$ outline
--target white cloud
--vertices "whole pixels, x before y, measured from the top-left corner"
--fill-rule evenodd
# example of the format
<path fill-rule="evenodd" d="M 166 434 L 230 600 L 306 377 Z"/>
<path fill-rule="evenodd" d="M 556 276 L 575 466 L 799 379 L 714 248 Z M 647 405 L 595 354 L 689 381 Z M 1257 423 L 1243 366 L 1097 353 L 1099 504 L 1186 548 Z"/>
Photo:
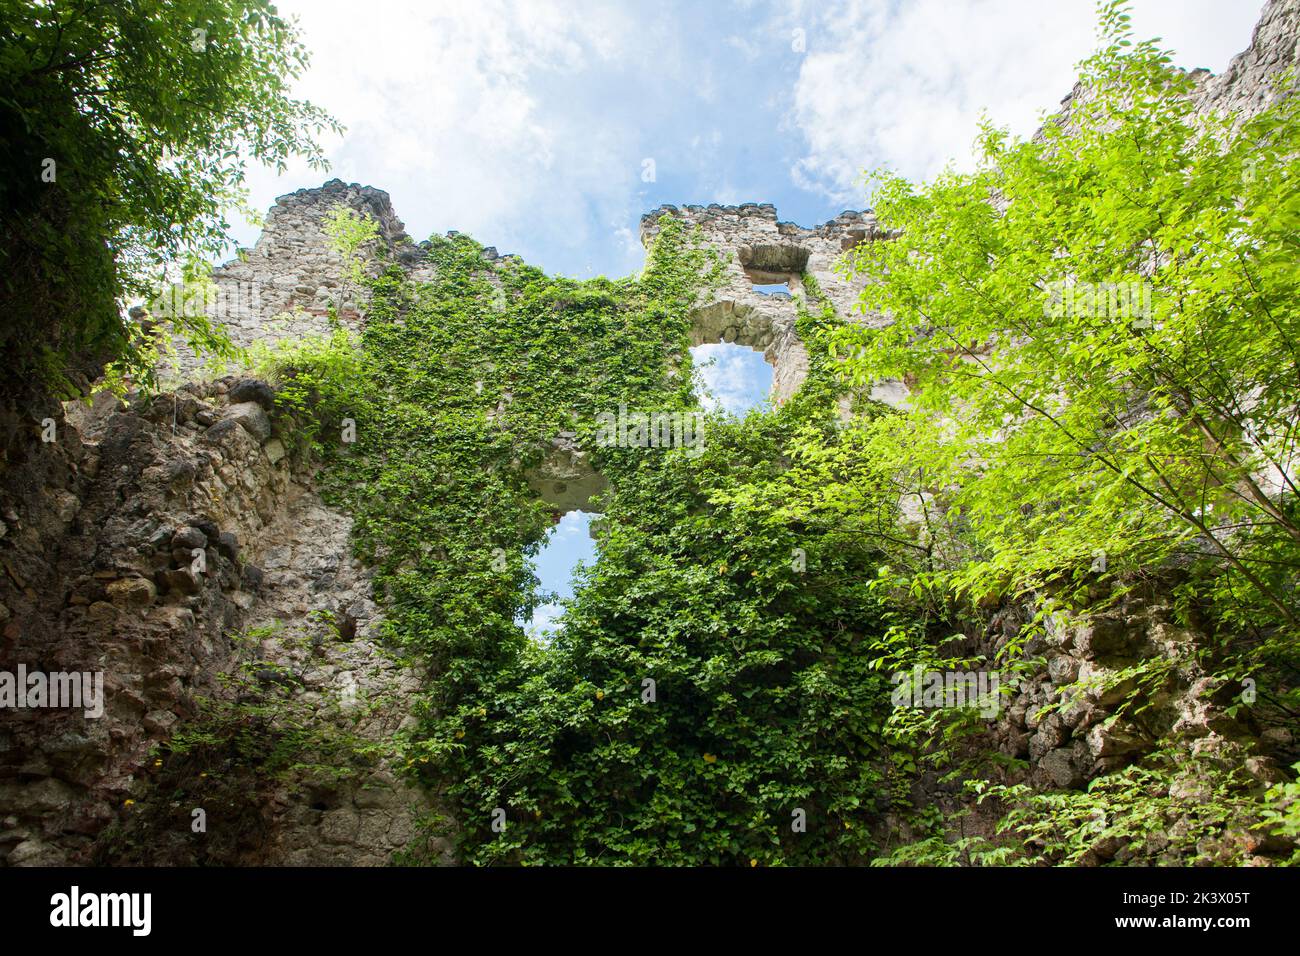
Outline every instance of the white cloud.
<path fill-rule="evenodd" d="M 607 237 L 589 235 L 592 205 L 606 213 L 599 221 L 634 221 L 635 212 L 624 208 L 637 172 L 636 124 L 630 110 L 625 123 L 596 122 L 548 90 L 548 84 L 575 84 L 591 72 L 608 70 L 635 40 L 635 23 L 622 12 L 603 4 L 573 4 L 555 0 L 404 3 L 370 0 L 361 22 L 356 4 L 322 0 L 280 2 L 281 11 L 297 16 L 313 62 L 295 92 L 329 109 L 348 129 L 327 143 L 333 176 L 384 187 L 417 240 L 452 227 L 512 252 L 525 242 L 541 242 L 561 236 L 571 244 L 592 243 Z M 267 171 L 250 176 L 255 205 L 263 207 L 289 189 L 320 184 L 321 176 L 299 164 L 284 178 Z M 555 237 L 520 231 L 521 223 L 535 228 L 540 221 Z"/>
<path fill-rule="evenodd" d="M 801 131 L 808 148 L 790 170 L 795 183 L 838 202 L 862 203 L 861 171 L 885 165 L 912 179 L 933 177 L 950 161 L 967 169 L 981 112 L 1020 135 L 1029 135 L 1075 84 L 1077 63 L 1095 46 L 1095 15 L 1092 0 L 985 0 L 910 0 L 906 3 L 882 5 L 869 0 L 842 0 L 808 12 L 808 49 L 793 92 L 791 122 Z M 1132 23 L 1139 36 L 1163 35 L 1166 46 L 1179 51 L 1175 63 L 1221 70 L 1233 54 L 1246 47 L 1261 4 L 1254 1 L 1233 5 L 1211 0 L 1147 0 L 1136 5 Z"/>
<path fill-rule="evenodd" d="M 738 51 L 748 60 L 754 60 L 758 58 L 761 52 L 760 48 L 754 41 L 738 35 L 732 35 L 725 38 L 725 43 Z"/>
<path fill-rule="evenodd" d="M 583 0 L 373 0 L 362 6 L 340 0 L 278 0 L 283 12 L 297 17 L 314 62 L 294 91 L 333 112 L 349 129 L 325 143 L 335 177 L 385 188 L 415 239 L 454 228 L 555 272 L 628 274 L 643 258 L 634 230 L 641 214 L 660 203 L 776 201 L 807 188 L 807 215 L 821 215 L 823 204 L 861 205 L 857 178 L 863 168 L 889 163 L 911 177 L 931 175 L 950 157 L 967 158 L 981 106 L 1022 133 L 1033 131 L 1040 110 L 1053 108 L 1074 82 L 1074 64 L 1092 46 L 1093 0 L 826 0 L 765 4 L 750 0 L 714 7 L 647 0 L 632 5 Z M 1229 54 L 1245 46 L 1261 0 L 1232 5 L 1215 0 L 1139 0 L 1134 19 L 1140 33 L 1164 33 L 1169 44 L 1188 53 L 1179 61 L 1221 70 Z M 255 169 L 249 174 L 254 206 L 265 210 L 279 194 L 320 184 L 323 175 L 297 163 L 283 176 Z M 657 160 L 657 182 L 641 181 L 643 158 Z M 806 54 L 790 48 L 794 29 L 804 31 Z M 249 245 L 257 230 L 245 227 L 236 238 Z"/>
<path fill-rule="evenodd" d="M 732 415 L 743 416 L 748 409 L 763 401 L 771 389 L 772 371 L 759 352 L 738 345 L 725 343 L 711 343 L 692 347 L 691 353 L 696 373 L 707 392 L 701 396 L 702 406 L 709 411 L 722 410 Z"/>

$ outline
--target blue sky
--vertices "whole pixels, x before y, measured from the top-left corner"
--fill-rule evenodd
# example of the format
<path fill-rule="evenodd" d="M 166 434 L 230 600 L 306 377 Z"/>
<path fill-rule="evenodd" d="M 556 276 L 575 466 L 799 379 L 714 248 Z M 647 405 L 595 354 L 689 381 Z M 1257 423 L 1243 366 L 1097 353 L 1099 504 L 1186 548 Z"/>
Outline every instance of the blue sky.
<path fill-rule="evenodd" d="M 283 175 L 254 169 L 249 180 L 254 208 L 267 209 L 276 197 L 333 176 L 385 189 L 415 239 L 456 229 L 552 272 L 576 277 L 632 275 L 644 262 L 637 234 L 640 215 L 662 204 L 772 202 L 783 219 L 809 226 L 868 203 L 860 182 L 863 169 L 887 166 L 915 180 L 932 176 L 950 162 L 966 167 L 981 113 L 1027 136 L 1073 87 L 1076 63 L 1094 48 L 1093 0 L 711 0 L 367 0 L 280 0 L 280 11 L 297 17 L 314 62 L 295 91 L 334 113 L 349 129 L 324 141 L 333 168 L 327 177 L 296 164 Z M 1133 24 L 1140 36 L 1161 36 L 1180 66 L 1221 71 L 1248 43 L 1263 0 L 1134 0 Z M 756 352 L 706 346 L 693 350 L 697 360 L 718 359 L 701 374 L 719 406 L 736 414 L 765 399 L 771 375 Z M 570 514 L 556 528 L 537 564 L 544 588 L 568 594 L 572 566 L 595 555 L 585 516 Z M 258 229 L 249 225 L 235 232 L 240 244 L 252 245 Z M 542 608 L 533 625 L 547 625 L 559 609 Z"/>
<path fill-rule="evenodd" d="M 577 276 L 630 274 L 643 263 L 636 232 L 640 215 L 662 203 L 773 202 L 782 218 L 810 225 L 866 203 L 859 181 L 862 168 L 888 165 L 913 178 L 931 175 L 951 159 L 966 159 L 981 109 L 1024 135 L 1072 88 L 1075 63 L 1093 47 L 1092 0 L 833 0 L 769 3 L 752 0 L 456 0 L 371 0 L 363 5 L 333 0 L 280 0 L 280 11 L 297 17 L 314 60 L 295 91 L 332 111 L 349 129 L 325 143 L 336 177 L 388 189 L 398 212 L 416 239 L 454 228 L 556 273 Z M 1220 70 L 1248 41 L 1263 0 L 1136 0 L 1133 23 L 1141 34 L 1163 36 L 1179 64 Z M 282 176 L 256 170 L 250 177 L 255 208 L 267 208 L 279 194 L 321 183 L 323 175 L 297 165 Z M 240 242 L 251 245 L 256 228 L 239 229 Z"/>
<path fill-rule="evenodd" d="M 691 353 L 696 373 L 700 380 L 696 389 L 704 408 L 709 411 L 721 410 L 741 418 L 748 410 L 765 403 L 771 388 L 774 370 L 766 362 L 761 353 L 740 345 L 724 343 L 714 343 L 691 347 Z"/>
<path fill-rule="evenodd" d="M 590 535 L 591 514 L 575 511 L 564 515 L 560 522 L 552 528 L 544 545 L 534 562 L 536 572 L 541 582 L 540 591 L 553 593 L 558 601 L 543 605 L 536 609 L 528 628 L 531 633 L 537 634 L 552 630 L 562 611 L 559 600 L 573 597 L 572 575 L 579 562 L 594 563 L 596 556 L 595 542 Z"/>

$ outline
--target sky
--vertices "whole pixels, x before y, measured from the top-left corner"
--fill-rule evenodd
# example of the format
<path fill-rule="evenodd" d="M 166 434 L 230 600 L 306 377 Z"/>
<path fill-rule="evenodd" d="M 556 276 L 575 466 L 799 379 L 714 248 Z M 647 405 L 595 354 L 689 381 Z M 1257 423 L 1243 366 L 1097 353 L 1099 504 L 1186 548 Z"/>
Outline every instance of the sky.
<path fill-rule="evenodd" d="M 916 181 L 933 176 L 949 163 L 967 169 L 981 115 L 1027 137 L 1072 89 L 1079 61 L 1095 47 L 1093 0 L 368 0 L 279 0 L 280 12 L 295 17 L 314 60 L 293 91 L 332 112 L 348 129 L 323 141 L 332 169 L 325 175 L 297 163 L 283 174 L 255 168 L 249 178 L 254 208 L 269 209 L 275 197 L 335 177 L 385 189 L 413 238 L 457 230 L 554 273 L 576 277 L 633 275 L 644 262 L 637 232 L 641 215 L 663 204 L 772 202 L 782 219 L 810 226 L 867 204 L 862 171 L 885 166 Z M 1140 37 L 1160 37 L 1178 65 L 1220 72 L 1248 43 L 1264 0 L 1133 0 L 1133 26 Z M 696 362 L 717 359 L 701 373 L 715 405 L 737 415 L 765 399 L 772 375 L 757 353 L 717 345 L 694 348 Z M 585 515 L 571 512 L 554 530 L 537 563 L 543 589 L 568 594 L 573 565 L 596 556 Z M 552 626 L 560 608 L 552 604 L 539 610 L 532 628 Z M 252 246 L 258 231 L 252 225 L 235 230 L 239 244 Z"/>
<path fill-rule="evenodd" d="M 737 417 L 743 417 L 748 410 L 765 403 L 770 392 L 773 378 L 773 368 L 764 361 L 762 353 L 740 345 L 729 343 L 710 343 L 690 348 L 694 368 L 700 380 L 695 388 L 704 409 L 709 412 L 720 410 Z"/>
<path fill-rule="evenodd" d="M 573 597 L 572 576 L 579 561 L 591 564 L 596 560 L 596 545 L 589 531 L 593 515 L 586 512 L 574 511 L 568 513 L 549 531 L 547 539 L 534 562 L 534 568 L 540 580 L 540 591 L 553 593 L 558 601 L 542 605 L 536 609 L 527 629 L 532 634 L 540 636 L 554 629 L 563 609 L 558 600 Z"/>
<path fill-rule="evenodd" d="M 912 178 L 930 177 L 950 161 L 967 162 L 981 112 L 1027 136 L 1073 87 L 1076 63 L 1095 45 L 1093 0 L 486 0 L 279 0 L 280 12 L 295 17 L 314 60 L 294 91 L 332 112 L 348 129 L 323 141 L 333 169 L 325 175 L 296 164 L 283 175 L 260 169 L 250 172 L 254 208 L 267 209 L 279 195 L 335 177 L 385 189 L 415 239 L 454 229 L 553 272 L 578 277 L 631 275 L 644 261 L 637 234 L 640 216 L 662 204 L 773 202 L 782 218 L 809 226 L 866 203 L 860 173 L 884 165 Z M 1263 0 L 1136 0 L 1132 20 L 1139 35 L 1162 37 L 1179 65 L 1222 71 L 1232 55 L 1246 47 Z M 251 245 L 258 231 L 252 226 L 237 231 L 240 243 Z"/>

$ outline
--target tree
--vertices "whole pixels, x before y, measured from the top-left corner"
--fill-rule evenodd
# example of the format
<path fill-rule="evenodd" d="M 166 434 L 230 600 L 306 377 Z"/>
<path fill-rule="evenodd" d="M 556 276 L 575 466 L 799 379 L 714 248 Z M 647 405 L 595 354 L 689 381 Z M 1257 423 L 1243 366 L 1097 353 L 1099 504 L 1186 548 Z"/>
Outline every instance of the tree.
<path fill-rule="evenodd" d="M 283 170 L 290 156 L 304 156 L 315 169 L 326 165 L 315 136 L 341 127 L 321 109 L 291 97 L 288 87 L 309 59 L 292 26 L 265 0 L 126 0 L 48 4 L 37 0 L 0 0 L 0 248 L 0 308 L 7 317 L 0 338 L 8 395 L 56 393 L 65 397 L 85 388 L 105 361 L 119 360 L 138 381 L 150 381 L 143 330 L 124 315 L 123 304 L 157 291 L 166 267 L 214 256 L 226 248 L 227 213 L 244 205 L 246 164 L 252 159 Z M 228 340 L 200 315 L 177 315 L 174 323 L 199 349 L 228 349 Z"/>
<path fill-rule="evenodd" d="M 868 423 L 877 461 L 887 461 L 917 499 L 940 503 L 948 529 L 971 548 L 950 566 L 950 583 L 972 596 L 1024 591 L 1073 578 L 1082 569 L 1109 576 L 1180 562 L 1201 573 L 1182 598 L 1209 598 L 1221 620 L 1266 648 L 1295 647 L 1300 546 L 1295 466 L 1300 390 L 1300 274 L 1294 266 L 1300 229 L 1300 105 L 1286 76 L 1271 106 L 1233 130 L 1234 118 L 1197 114 L 1192 84 L 1151 42 L 1134 43 L 1121 9 L 1103 11 L 1104 48 L 1082 64 L 1082 87 L 1067 114 L 1049 120 L 1036 138 L 1020 142 L 985 124 L 977 170 L 915 187 L 892 173 L 878 176 L 876 215 L 897 238 L 861 244 L 846 269 L 867 280 L 861 308 L 888 316 L 887 325 L 845 327 L 832 345 L 846 376 L 860 386 L 887 377 L 905 380 L 912 390 L 908 409 Z"/>
<path fill-rule="evenodd" d="M 324 228 L 332 249 L 341 256 L 343 263 L 340 275 L 341 285 L 334 307 L 335 319 L 353 294 L 361 289 L 366 278 L 364 251 L 379 237 L 379 226 L 375 220 L 359 213 L 345 204 L 339 204 L 326 215 Z"/>

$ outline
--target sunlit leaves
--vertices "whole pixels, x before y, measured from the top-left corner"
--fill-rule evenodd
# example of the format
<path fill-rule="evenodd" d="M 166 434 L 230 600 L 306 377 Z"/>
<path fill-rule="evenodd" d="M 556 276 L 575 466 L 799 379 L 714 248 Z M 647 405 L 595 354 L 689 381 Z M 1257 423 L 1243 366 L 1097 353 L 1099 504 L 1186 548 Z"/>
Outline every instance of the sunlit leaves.
<path fill-rule="evenodd" d="M 847 380 L 861 386 L 887 377 L 906 381 L 912 390 L 906 413 L 871 425 L 876 452 L 917 495 L 932 495 L 967 548 L 951 564 L 953 585 L 973 595 L 1063 583 L 1102 550 L 1110 574 L 1157 567 L 1179 553 L 1210 561 L 1230 609 L 1242 600 L 1293 632 L 1299 533 L 1289 511 L 1297 433 L 1297 235 L 1300 123 L 1295 98 L 1279 97 L 1270 108 L 1232 132 L 1228 118 L 1195 115 L 1188 82 L 1153 45 L 1128 38 L 1123 14 L 1109 10 L 1111 44 L 1083 65 L 1083 81 L 1064 122 L 1051 118 L 1037 138 L 1023 143 L 987 125 L 976 172 L 944 175 L 921 187 L 889 174 L 878 177 L 876 214 L 899 238 L 860 244 L 848 268 L 867 280 L 861 307 L 891 320 L 882 327 L 845 327 L 832 340 Z"/>

